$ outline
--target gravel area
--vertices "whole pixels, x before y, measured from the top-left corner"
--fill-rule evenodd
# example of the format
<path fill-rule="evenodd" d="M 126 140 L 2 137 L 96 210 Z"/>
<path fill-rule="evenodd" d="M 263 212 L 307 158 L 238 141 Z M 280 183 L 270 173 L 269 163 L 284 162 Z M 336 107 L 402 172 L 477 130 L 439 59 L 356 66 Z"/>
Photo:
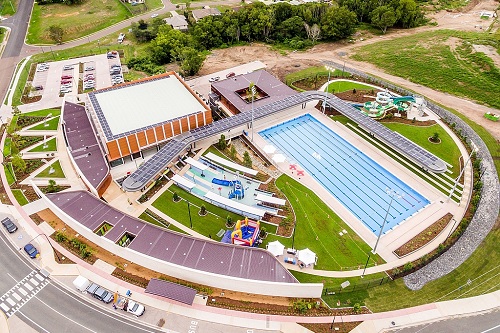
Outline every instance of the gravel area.
<path fill-rule="evenodd" d="M 472 128 L 457 116 L 446 110 L 427 101 L 427 107 L 439 116 L 448 124 L 455 124 L 455 128 L 461 131 L 469 145 L 478 148 L 477 157 L 481 159 L 481 167 L 483 187 L 481 191 L 481 200 L 473 217 L 467 229 L 457 242 L 438 258 L 419 270 L 404 277 L 405 285 L 412 290 L 419 290 L 427 283 L 449 273 L 461 265 L 477 248 L 491 230 L 499 215 L 500 203 L 500 196 L 499 181 L 493 159 L 485 144 Z M 412 92 L 396 86 L 388 82 L 375 78 L 355 69 L 345 68 L 347 72 L 364 78 L 403 95 L 416 95 Z M 328 65 L 342 70 L 343 64 L 327 61 Z"/>

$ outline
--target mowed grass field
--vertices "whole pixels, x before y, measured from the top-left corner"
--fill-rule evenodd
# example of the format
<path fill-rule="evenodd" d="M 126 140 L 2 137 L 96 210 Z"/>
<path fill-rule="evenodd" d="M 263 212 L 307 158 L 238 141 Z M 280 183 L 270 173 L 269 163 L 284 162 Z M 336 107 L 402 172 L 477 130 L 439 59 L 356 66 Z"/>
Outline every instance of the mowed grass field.
<path fill-rule="evenodd" d="M 490 45 L 499 50 L 500 46 L 499 34 L 494 35 L 469 32 L 460 32 L 448 30 L 421 33 L 363 46 L 357 49 L 353 59 L 372 63 L 390 73 L 437 90 L 478 101 L 496 108 L 500 108 L 500 68 L 496 67 L 492 59 L 481 52 L 475 52 L 473 44 Z"/>
<path fill-rule="evenodd" d="M 92 33 L 112 25 L 132 16 L 130 12 L 117 0 L 86 0 L 82 4 L 78 5 L 53 4 L 39 5 L 35 3 L 27 36 L 27 43 L 32 44 L 54 44 L 54 42 L 50 37 L 48 31 L 49 27 L 53 25 L 58 25 L 64 30 L 63 41 L 69 41 Z"/>

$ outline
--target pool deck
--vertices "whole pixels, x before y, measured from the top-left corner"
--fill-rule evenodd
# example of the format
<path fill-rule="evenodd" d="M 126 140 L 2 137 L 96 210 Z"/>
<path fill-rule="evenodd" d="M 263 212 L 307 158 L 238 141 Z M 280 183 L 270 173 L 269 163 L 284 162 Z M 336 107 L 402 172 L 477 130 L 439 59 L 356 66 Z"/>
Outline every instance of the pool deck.
<path fill-rule="evenodd" d="M 465 211 L 465 205 L 459 205 L 452 200 L 448 201 L 446 196 L 402 165 L 348 129 L 340 123 L 332 120 L 317 110 L 309 103 L 307 109 L 293 108 L 288 113 L 283 113 L 269 121 L 256 123 L 255 133 L 306 113 L 311 114 L 330 129 L 341 136 L 369 157 L 428 199 L 431 203 L 402 222 L 396 227 L 386 233 L 381 237 L 377 252 L 386 262 L 393 262 L 399 258 L 392 252 L 449 212 L 460 219 Z M 373 248 L 378 237 L 370 230 L 311 176 L 304 172 L 304 176 L 297 176 L 297 172 L 289 169 L 290 161 L 286 160 L 285 162 L 275 164 L 280 170 L 310 188 L 365 241 Z M 254 143 L 261 148 L 268 144 L 260 135 L 254 135 Z M 426 248 L 432 246 L 437 247 L 433 242 L 421 249 L 431 250 Z M 408 258 L 403 258 L 404 262 L 409 262 Z M 298 164 L 296 169 L 303 170 Z M 275 154 L 280 152 L 276 150 Z M 268 155 L 270 159 L 273 157 Z"/>

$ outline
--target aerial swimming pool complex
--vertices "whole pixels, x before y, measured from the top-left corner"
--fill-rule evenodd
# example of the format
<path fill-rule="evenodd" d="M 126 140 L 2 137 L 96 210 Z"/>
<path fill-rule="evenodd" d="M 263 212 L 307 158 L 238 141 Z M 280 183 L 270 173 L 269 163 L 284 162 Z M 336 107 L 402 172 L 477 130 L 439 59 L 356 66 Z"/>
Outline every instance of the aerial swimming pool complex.
<path fill-rule="evenodd" d="M 387 187 L 398 192 L 402 197 L 395 197 L 388 214 L 384 232 L 396 226 L 419 210 L 429 204 L 428 200 L 316 119 L 307 114 L 267 129 L 259 133 L 265 140 L 279 149 L 287 156 L 289 161 L 294 161 L 302 167 L 343 205 L 374 233 L 378 234 L 383 223 L 391 198 L 386 192 Z"/>

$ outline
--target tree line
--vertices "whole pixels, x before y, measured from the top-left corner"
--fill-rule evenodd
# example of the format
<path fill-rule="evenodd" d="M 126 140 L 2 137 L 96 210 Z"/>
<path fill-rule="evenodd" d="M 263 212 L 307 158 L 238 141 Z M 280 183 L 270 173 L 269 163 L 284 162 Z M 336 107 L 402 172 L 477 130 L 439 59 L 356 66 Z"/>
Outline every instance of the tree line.
<path fill-rule="evenodd" d="M 424 23 L 424 15 L 415 0 L 338 0 L 337 4 L 332 5 L 324 3 L 309 3 L 293 6 L 285 2 L 281 2 L 267 6 L 259 1 L 245 6 L 236 11 L 228 10 L 217 16 L 208 16 L 195 23 L 188 11 L 184 12 L 190 23 L 189 31 L 184 33 L 164 24 L 160 18 L 148 23 L 141 21 L 132 24 L 132 33 L 139 42 L 150 42 L 147 55 L 129 60 L 129 67 L 152 74 L 162 70 L 162 65 L 179 60 L 184 75 L 195 75 L 204 61 L 204 51 L 216 48 L 227 47 L 243 42 L 255 42 L 278 43 L 294 49 L 302 49 L 313 45 L 319 40 L 334 41 L 347 38 L 353 34 L 358 24 L 368 22 L 377 27 L 384 33 L 389 27 L 411 28 Z"/>

